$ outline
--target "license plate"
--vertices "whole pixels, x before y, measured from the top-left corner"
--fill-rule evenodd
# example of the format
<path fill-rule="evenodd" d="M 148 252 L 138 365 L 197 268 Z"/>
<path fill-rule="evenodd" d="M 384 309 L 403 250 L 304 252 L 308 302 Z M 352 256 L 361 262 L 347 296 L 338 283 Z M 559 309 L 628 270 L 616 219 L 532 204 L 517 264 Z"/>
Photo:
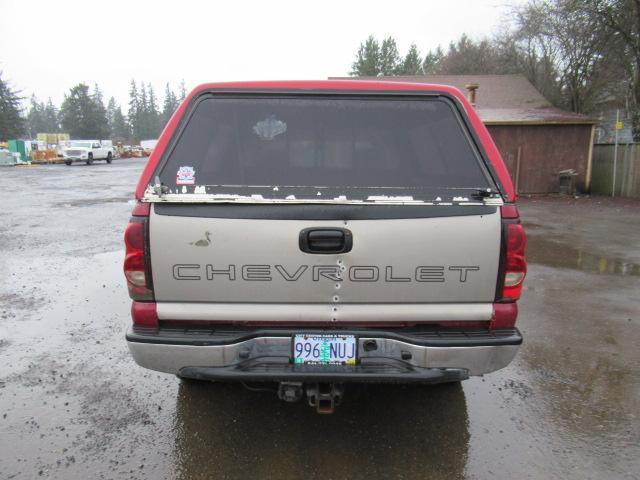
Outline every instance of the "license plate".
<path fill-rule="evenodd" d="M 323 334 L 319 335 L 311 334 L 296 334 L 293 338 L 293 351 L 292 355 L 294 364 L 329 365 L 355 365 L 357 357 L 357 344 L 355 335 L 337 335 Z"/>

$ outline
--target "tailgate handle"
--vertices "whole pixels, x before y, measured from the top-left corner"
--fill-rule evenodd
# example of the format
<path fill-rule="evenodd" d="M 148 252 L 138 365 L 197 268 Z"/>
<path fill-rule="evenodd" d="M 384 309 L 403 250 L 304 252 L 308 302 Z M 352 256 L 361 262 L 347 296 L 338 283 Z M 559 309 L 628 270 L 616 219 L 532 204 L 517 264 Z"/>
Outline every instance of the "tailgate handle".
<path fill-rule="evenodd" d="M 299 245 L 301 250 L 306 253 L 327 254 L 348 253 L 352 248 L 352 233 L 348 229 L 336 228 L 308 228 L 301 230 L 299 238 Z"/>

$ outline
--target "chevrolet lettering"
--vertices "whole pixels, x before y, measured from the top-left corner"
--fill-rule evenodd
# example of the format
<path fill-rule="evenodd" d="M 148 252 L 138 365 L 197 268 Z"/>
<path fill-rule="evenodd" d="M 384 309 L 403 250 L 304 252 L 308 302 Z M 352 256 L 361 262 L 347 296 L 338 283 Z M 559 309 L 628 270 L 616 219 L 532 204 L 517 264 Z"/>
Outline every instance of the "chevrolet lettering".
<path fill-rule="evenodd" d="M 348 274 L 344 275 L 340 267 L 328 265 L 300 265 L 289 267 L 268 264 L 215 266 L 211 264 L 174 264 L 172 268 L 174 280 L 212 280 L 219 279 L 253 281 L 272 281 L 274 276 L 286 281 L 299 281 L 305 273 L 314 281 L 327 280 L 331 281 L 372 282 L 435 282 L 456 281 L 466 283 L 470 272 L 479 271 L 481 267 L 468 265 L 450 266 L 417 266 L 409 272 L 402 274 L 394 272 L 394 266 L 348 266 Z"/>

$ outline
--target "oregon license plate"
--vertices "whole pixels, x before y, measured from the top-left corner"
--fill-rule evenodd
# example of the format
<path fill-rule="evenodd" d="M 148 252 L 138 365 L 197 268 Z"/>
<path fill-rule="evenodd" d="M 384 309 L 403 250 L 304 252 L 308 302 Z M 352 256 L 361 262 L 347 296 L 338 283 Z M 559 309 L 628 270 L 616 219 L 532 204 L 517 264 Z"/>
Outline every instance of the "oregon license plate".
<path fill-rule="evenodd" d="M 309 334 L 296 334 L 293 338 L 293 351 L 292 356 L 294 364 L 331 365 L 355 365 L 357 357 L 357 343 L 355 335 Z"/>

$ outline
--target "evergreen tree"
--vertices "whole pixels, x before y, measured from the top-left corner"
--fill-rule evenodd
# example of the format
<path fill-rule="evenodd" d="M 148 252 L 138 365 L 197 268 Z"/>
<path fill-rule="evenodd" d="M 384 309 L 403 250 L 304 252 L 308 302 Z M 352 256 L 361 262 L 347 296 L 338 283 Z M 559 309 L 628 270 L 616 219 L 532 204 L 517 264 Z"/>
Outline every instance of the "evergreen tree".
<path fill-rule="evenodd" d="M 43 115 L 46 129 L 46 133 L 56 133 L 60 132 L 59 118 L 59 113 L 57 109 L 53 104 L 50 97 L 48 100 L 46 106 L 44 106 Z"/>
<path fill-rule="evenodd" d="M 143 114 L 147 112 L 148 110 L 148 101 L 146 85 L 145 86 L 144 82 L 140 82 L 140 94 L 139 98 L 140 112 Z"/>
<path fill-rule="evenodd" d="M 186 91 L 184 79 L 183 79 L 180 84 L 179 88 L 178 103 L 180 103 L 184 101 L 186 97 Z"/>
<path fill-rule="evenodd" d="M 160 118 L 158 109 L 156 96 L 152 85 L 149 82 L 148 87 L 148 110 L 147 112 L 149 128 L 148 134 L 149 133 L 148 139 L 155 139 L 159 136 L 160 132 Z"/>
<path fill-rule="evenodd" d="M 24 120 L 21 115 L 21 102 L 22 98 L 10 86 L 2 77 L 2 72 L 0 72 L 0 140 L 6 141 L 6 140 L 19 138 L 24 132 Z"/>
<path fill-rule="evenodd" d="M 150 138 L 149 135 L 150 125 L 148 111 L 149 113 L 149 109 L 146 85 L 142 82 L 140 82 L 139 109 L 140 109 L 139 118 L 139 123 L 138 127 L 140 136 L 139 139 L 142 140 Z"/>
<path fill-rule="evenodd" d="M 356 58 L 352 65 L 351 76 L 378 76 L 380 73 L 380 59 L 381 55 L 379 43 L 371 34 L 365 42 L 361 43 L 357 53 Z"/>
<path fill-rule="evenodd" d="M 393 37 L 388 37 L 384 39 L 381 46 L 374 37 L 370 35 L 365 42 L 361 43 L 352 66 L 351 76 L 382 76 L 405 75 L 418 75 L 423 74 L 423 66 L 422 59 L 416 45 L 412 43 L 407 53 L 402 59 L 399 53 L 396 42 Z M 428 55 L 429 62 L 433 59 Z M 438 50 L 441 56 L 442 52 Z"/>
<path fill-rule="evenodd" d="M 416 45 L 412 43 L 399 69 L 399 73 L 403 75 L 418 75 L 422 74 L 422 60 Z"/>
<path fill-rule="evenodd" d="M 162 113 L 162 124 L 163 128 L 164 128 L 177 108 L 178 106 L 178 101 L 175 94 L 171 89 L 169 83 L 166 84 L 165 93 L 163 106 Z"/>
<path fill-rule="evenodd" d="M 32 95 L 30 99 L 30 106 L 27 115 L 27 126 L 28 134 L 31 138 L 35 138 L 38 133 L 48 133 L 45 124 L 46 122 L 44 116 L 44 105 L 38 101 L 35 95 Z"/>
<path fill-rule="evenodd" d="M 58 113 L 50 98 L 48 100 L 46 105 L 42 102 L 38 102 L 37 98 L 33 95 L 31 96 L 29 110 L 27 116 L 27 130 L 30 137 L 35 138 L 38 133 L 56 133 L 60 131 L 58 119 Z"/>
<path fill-rule="evenodd" d="M 400 57 L 395 40 L 391 36 L 383 40 L 380 50 L 379 63 L 377 69 L 379 75 L 390 76 L 396 74 L 401 66 Z"/>
<path fill-rule="evenodd" d="M 140 139 L 140 121 L 141 111 L 138 90 L 135 81 L 131 79 L 129 94 L 129 101 L 127 118 L 129 126 L 129 130 L 135 139 Z"/>
<path fill-rule="evenodd" d="M 429 51 L 425 57 L 422 65 L 422 69 L 425 74 L 438 74 L 440 71 L 440 66 L 444 56 L 444 54 L 441 47 L 439 46 L 433 51 Z"/>
<path fill-rule="evenodd" d="M 110 137 L 110 131 L 108 122 L 106 109 L 104 105 L 102 93 L 96 83 L 94 86 L 94 91 L 91 97 L 93 101 L 92 103 L 91 122 L 95 125 L 96 131 L 98 134 L 96 138 L 99 139 L 106 139 Z"/>
<path fill-rule="evenodd" d="M 119 141 L 127 141 L 131 138 L 131 133 L 129 127 L 120 107 L 121 106 L 117 106 L 113 112 L 112 125 L 112 139 Z"/>
<path fill-rule="evenodd" d="M 85 84 L 81 83 L 71 88 L 69 94 L 65 96 L 60 111 L 61 124 L 64 130 L 69 133 L 72 138 L 79 139 L 101 139 L 106 137 L 106 115 L 100 115 L 100 109 L 95 98 L 95 92 L 92 96 L 89 92 L 89 87 Z M 104 105 L 102 109 L 104 112 Z"/>
<path fill-rule="evenodd" d="M 114 127 L 113 129 L 115 112 L 117 108 L 117 105 L 114 97 L 112 96 L 109 100 L 107 105 L 106 114 L 109 132 L 111 137 L 113 136 Z"/>

